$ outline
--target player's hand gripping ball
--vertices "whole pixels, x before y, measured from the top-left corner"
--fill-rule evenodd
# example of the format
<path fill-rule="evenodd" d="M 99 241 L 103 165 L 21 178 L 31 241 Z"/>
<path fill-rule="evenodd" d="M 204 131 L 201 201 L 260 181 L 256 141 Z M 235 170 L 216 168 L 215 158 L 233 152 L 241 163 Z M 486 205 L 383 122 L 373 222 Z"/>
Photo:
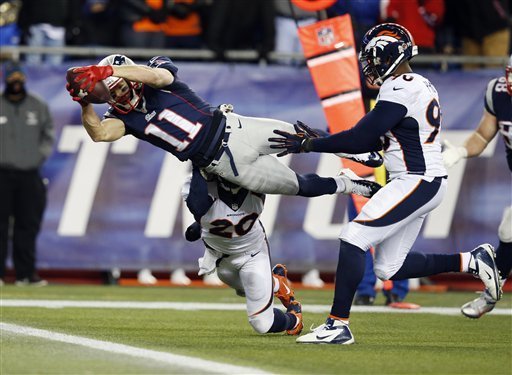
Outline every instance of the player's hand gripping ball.
<path fill-rule="evenodd" d="M 82 73 L 78 68 L 74 67 L 67 70 L 66 77 L 67 83 L 66 87 L 73 99 L 81 104 L 84 103 L 100 104 L 108 102 L 111 98 L 109 89 L 103 81 L 97 81 L 90 92 L 87 90 L 91 87 L 84 87 L 83 80 L 79 78 Z"/>

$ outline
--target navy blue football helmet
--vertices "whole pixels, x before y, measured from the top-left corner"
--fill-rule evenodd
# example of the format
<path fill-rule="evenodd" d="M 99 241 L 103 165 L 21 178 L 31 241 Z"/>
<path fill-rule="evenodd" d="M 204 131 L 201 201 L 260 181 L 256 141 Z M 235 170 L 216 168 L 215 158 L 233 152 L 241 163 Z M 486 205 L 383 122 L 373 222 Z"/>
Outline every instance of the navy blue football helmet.
<path fill-rule="evenodd" d="M 384 23 L 376 26 L 371 29 L 364 35 L 360 52 L 359 57 L 363 69 L 363 73 L 370 84 L 382 85 L 385 79 L 392 75 L 395 70 L 402 62 L 410 60 L 413 56 L 417 55 L 418 50 L 411 35 L 408 30 L 399 24 L 391 23 Z"/>

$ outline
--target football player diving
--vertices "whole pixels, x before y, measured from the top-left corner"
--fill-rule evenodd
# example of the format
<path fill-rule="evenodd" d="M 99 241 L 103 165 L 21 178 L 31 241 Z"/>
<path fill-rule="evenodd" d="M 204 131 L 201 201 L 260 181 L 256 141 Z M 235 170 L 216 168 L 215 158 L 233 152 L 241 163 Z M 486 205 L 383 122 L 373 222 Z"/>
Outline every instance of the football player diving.
<path fill-rule="evenodd" d="M 267 140 L 275 129 L 295 133 L 301 130 L 288 123 L 272 119 L 245 117 L 232 112 L 222 111 L 212 106 L 193 91 L 178 76 L 178 67 L 167 57 L 158 56 L 150 59 L 146 66 L 136 64 L 124 55 L 111 55 L 101 60 L 98 65 L 75 68 L 76 78 L 66 86 L 71 95 L 82 107 L 82 123 L 91 138 L 95 141 L 111 142 L 129 134 L 171 153 L 182 161 L 191 160 L 193 164 L 209 173 L 216 174 L 251 191 L 266 194 L 300 195 L 308 197 L 340 193 L 371 196 L 381 187 L 376 182 L 359 179 L 355 176 L 344 173 L 331 178 L 324 178 L 314 174 L 299 175 L 271 155 L 279 151 L 270 148 Z M 92 105 L 87 102 L 84 92 L 92 92 L 100 80 L 110 89 L 109 109 L 103 120 L 98 117 Z M 375 153 L 369 153 L 364 155 L 346 156 L 371 166 L 381 164 L 380 156 Z"/>

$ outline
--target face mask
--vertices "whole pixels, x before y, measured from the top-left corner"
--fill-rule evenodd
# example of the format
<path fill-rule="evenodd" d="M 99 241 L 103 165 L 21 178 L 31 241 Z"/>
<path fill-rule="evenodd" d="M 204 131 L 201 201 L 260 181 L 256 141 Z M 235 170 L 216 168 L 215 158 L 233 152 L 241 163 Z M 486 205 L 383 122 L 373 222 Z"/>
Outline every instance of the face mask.
<path fill-rule="evenodd" d="M 25 92 L 25 84 L 23 80 L 12 80 L 14 81 L 7 82 L 5 88 L 5 94 L 10 95 L 15 95 L 24 94 Z"/>

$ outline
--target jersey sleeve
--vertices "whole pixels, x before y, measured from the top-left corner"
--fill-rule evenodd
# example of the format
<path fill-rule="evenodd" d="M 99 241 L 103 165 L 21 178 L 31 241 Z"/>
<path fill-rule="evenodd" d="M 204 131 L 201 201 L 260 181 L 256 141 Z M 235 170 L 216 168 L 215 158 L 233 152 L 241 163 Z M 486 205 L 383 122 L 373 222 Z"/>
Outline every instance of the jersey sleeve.
<path fill-rule="evenodd" d="M 147 66 L 154 68 L 162 68 L 170 71 L 173 75 L 175 77 L 177 76 L 178 68 L 172 61 L 169 57 L 161 56 L 155 56 L 149 60 Z"/>
<path fill-rule="evenodd" d="M 497 79 L 495 78 L 488 83 L 485 94 L 484 103 L 485 109 L 490 113 L 495 116 L 496 116 L 494 105 L 494 99 L 493 101 L 495 89 L 494 91 Z"/>

